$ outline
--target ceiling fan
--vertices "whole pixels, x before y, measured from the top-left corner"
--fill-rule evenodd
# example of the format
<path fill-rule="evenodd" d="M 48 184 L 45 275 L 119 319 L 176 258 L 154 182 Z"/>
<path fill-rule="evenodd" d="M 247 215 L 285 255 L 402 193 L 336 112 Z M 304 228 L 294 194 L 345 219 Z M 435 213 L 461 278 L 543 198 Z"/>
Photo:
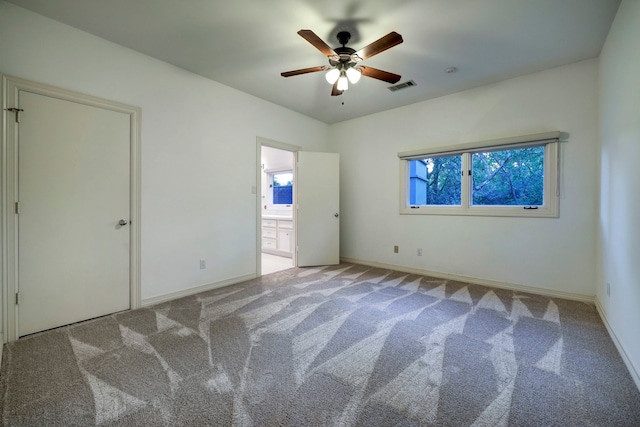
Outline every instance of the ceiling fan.
<path fill-rule="evenodd" d="M 348 89 L 348 82 L 355 84 L 362 75 L 391 83 L 397 83 L 402 76 L 367 66 L 360 65 L 360 62 L 399 44 L 403 42 L 402 36 L 396 32 L 392 32 L 357 51 L 346 46 L 352 35 L 347 31 L 342 31 L 337 34 L 338 42 L 343 46 L 332 49 L 319 37 L 311 30 L 302 29 L 297 33 L 315 47 L 329 59 L 329 65 L 306 68 L 280 73 L 284 77 L 288 77 L 315 72 L 326 71 L 326 80 L 333 85 L 331 96 L 338 96 Z"/>

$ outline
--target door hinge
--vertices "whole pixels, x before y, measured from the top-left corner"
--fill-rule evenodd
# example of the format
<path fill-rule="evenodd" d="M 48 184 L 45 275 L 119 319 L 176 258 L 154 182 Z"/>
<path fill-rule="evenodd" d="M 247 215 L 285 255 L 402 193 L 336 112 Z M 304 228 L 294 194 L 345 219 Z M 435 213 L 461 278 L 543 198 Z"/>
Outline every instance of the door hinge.
<path fill-rule="evenodd" d="M 20 212 L 20 207 L 19 202 L 15 202 L 15 214 L 19 214 Z"/>
<path fill-rule="evenodd" d="M 16 292 L 15 297 L 15 305 L 19 305 L 19 292 Z"/>
<path fill-rule="evenodd" d="M 15 113 L 15 122 L 18 123 L 20 122 L 20 112 L 22 112 L 25 110 L 18 108 L 7 108 L 6 111 L 13 112 Z"/>

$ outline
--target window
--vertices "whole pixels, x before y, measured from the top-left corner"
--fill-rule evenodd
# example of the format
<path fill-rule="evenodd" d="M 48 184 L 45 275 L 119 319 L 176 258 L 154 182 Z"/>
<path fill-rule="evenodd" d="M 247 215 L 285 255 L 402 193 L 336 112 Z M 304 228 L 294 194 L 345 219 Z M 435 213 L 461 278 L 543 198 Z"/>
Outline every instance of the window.
<path fill-rule="evenodd" d="M 483 151 L 471 153 L 471 204 L 481 206 L 544 206 L 544 146 L 532 147 L 491 151 Z"/>
<path fill-rule="evenodd" d="M 402 184 L 400 214 L 429 214 L 558 217 L 557 157 L 559 132 L 541 134 L 467 144 L 455 147 L 399 153 L 402 176 Z"/>
<path fill-rule="evenodd" d="M 430 157 L 422 159 L 413 160 L 409 160 L 410 176 L 410 199 L 409 204 L 413 206 L 420 205 L 439 206 L 437 205 L 452 206 L 461 206 L 462 158 L 459 154 L 455 156 L 437 157 Z"/>
<path fill-rule="evenodd" d="M 293 200 L 293 173 L 290 171 L 282 171 L 284 172 L 270 173 L 269 176 L 269 184 L 272 191 L 272 200 L 274 205 L 291 205 Z"/>

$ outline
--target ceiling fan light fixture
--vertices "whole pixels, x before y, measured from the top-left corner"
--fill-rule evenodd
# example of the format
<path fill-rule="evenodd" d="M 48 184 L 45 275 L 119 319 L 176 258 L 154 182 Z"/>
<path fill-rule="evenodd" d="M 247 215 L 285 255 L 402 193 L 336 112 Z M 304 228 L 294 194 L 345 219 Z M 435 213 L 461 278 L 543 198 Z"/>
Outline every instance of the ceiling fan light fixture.
<path fill-rule="evenodd" d="M 340 91 L 344 91 L 348 90 L 348 80 L 344 72 L 345 71 L 343 71 L 337 81 L 337 90 Z"/>
<path fill-rule="evenodd" d="M 337 81 L 340 76 L 340 70 L 336 68 L 332 68 L 326 73 L 325 77 L 328 83 L 333 85 Z"/>
<path fill-rule="evenodd" d="M 362 74 L 360 70 L 352 67 L 353 68 L 348 68 L 346 71 L 346 75 L 349 81 L 353 84 L 357 83 L 360 79 Z"/>

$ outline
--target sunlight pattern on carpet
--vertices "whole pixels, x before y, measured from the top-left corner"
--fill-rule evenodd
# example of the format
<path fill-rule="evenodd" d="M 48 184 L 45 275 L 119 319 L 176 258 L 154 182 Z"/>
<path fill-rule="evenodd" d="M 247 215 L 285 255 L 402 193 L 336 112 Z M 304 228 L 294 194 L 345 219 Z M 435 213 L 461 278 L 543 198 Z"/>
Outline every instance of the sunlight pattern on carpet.
<path fill-rule="evenodd" d="M 3 394 L 2 419 L 5 425 L 110 425 L 363 426 L 439 426 L 640 425 L 640 395 L 592 304 L 583 303 L 350 264 L 321 268 L 293 269 L 151 307 L 125 312 L 32 336 L 6 345 L 0 380 Z"/>

